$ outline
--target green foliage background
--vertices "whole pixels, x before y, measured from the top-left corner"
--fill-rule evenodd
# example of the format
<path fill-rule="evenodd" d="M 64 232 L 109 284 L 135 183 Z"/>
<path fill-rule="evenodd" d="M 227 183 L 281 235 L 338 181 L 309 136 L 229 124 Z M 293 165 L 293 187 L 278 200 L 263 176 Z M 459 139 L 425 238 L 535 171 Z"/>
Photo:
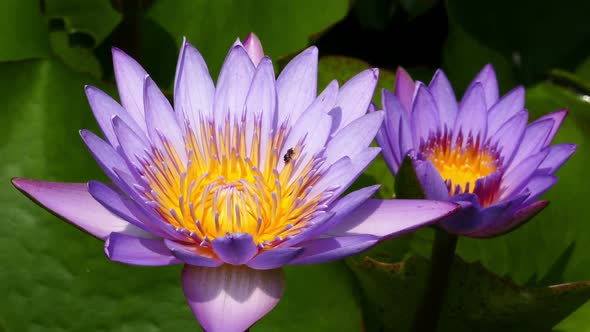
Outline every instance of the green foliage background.
<path fill-rule="evenodd" d="M 214 78 L 232 41 L 254 30 L 261 39 L 268 55 L 282 60 L 313 43 L 320 45 L 320 88 L 334 78 L 344 81 L 368 66 L 382 66 L 380 88 L 392 89 L 395 66 L 402 64 L 419 79 L 427 80 L 437 67 L 443 67 L 459 93 L 486 62 L 495 65 L 503 93 L 521 83 L 527 87 L 527 107 L 535 117 L 566 107 L 571 112 L 556 140 L 577 143 L 580 149 L 558 174 L 560 181 L 546 196 L 552 204 L 529 224 L 506 236 L 491 240 L 459 240 L 457 279 L 476 286 L 475 292 L 452 286 L 450 300 L 444 310 L 440 331 L 480 330 L 502 308 L 510 308 L 503 331 L 590 331 L 590 303 L 582 305 L 589 297 L 585 283 L 564 289 L 575 296 L 548 292 L 547 286 L 590 279 L 590 182 L 587 172 L 590 162 L 590 28 L 586 18 L 590 2 L 570 0 L 548 1 L 392 0 L 299 0 L 153 0 L 1 0 L 0 7 L 0 319 L 0 331 L 191 331 L 199 328 L 184 299 L 180 287 L 180 267 L 152 268 L 124 266 L 107 261 L 100 242 L 35 206 L 11 186 L 8 180 L 15 176 L 78 182 L 104 178 L 78 137 L 78 129 L 85 128 L 98 132 L 82 90 L 85 84 L 95 85 L 116 97 L 109 56 L 111 46 L 118 46 L 137 56 L 161 87 L 170 91 L 181 36 L 185 36 L 204 54 Z M 432 231 L 424 230 L 378 247 L 349 261 L 314 266 L 287 268 L 287 290 L 278 307 L 254 327 L 253 331 L 361 331 L 405 331 L 404 324 L 414 314 L 407 298 L 420 295 L 422 274 L 415 264 L 428 259 Z M 355 187 L 381 182 L 380 197 L 392 197 L 394 181 L 381 158 L 368 168 Z M 366 254 L 384 262 L 410 262 L 418 277 L 401 277 L 388 266 L 382 270 L 367 269 Z M 500 306 L 486 306 L 473 316 L 473 302 L 500 301 Z M 387 303 L 386 310 L 375 310 L 376 301 Z M 363 36 L 373 36 L 370 48 L 363 44 Z M 471 316 L 466 324 L 462 314 Z M 391 322 L 392 311 L 398 321 Z M 374 100 L 379 104 L 380 90 Z"/>

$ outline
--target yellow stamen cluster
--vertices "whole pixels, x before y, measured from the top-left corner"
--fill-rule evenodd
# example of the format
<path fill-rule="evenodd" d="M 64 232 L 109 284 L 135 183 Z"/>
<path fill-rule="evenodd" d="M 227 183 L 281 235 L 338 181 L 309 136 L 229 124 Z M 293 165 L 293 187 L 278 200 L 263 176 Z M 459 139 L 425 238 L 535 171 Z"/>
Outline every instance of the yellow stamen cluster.
<path fill-rule="evenodd" d="M 471 139 L 464 141 L 460 135 L 452 145 L 452 135 L 448 134 L 440 137 L 433 137 L 425 145 L 421 147 L 421 151 L 433 164 L 447 183 L 449 187 L 449 191 L 451 195 L 459 193 L 473 193 L 477 180 L 484 178 L 496 172 L 499 167 L 499 163 L 497 154 L 486 146 L 481 144 L 479 138 L 475 140 Z M 461 187 L 457 193 L 457 186 Z"/>
<path fill-rule="evenodd" d="M 309 189 L 319 179 L 313 158 L 303 165 L 298 159 L 304 142 L 290 148 L 288 160 L 280 154 L 286 139 L 286 131 L 283 127 L 263 143 L 260 122 L 255 125 L 251 137 L 247 137 L 244 123 L 226 122 L 221 128 L 212 122 L 203 121 L 197 131 L 188 128 L 185 135 L 185 145 L 188 162 L 184 163 L 170 144 L 165 143 L 165 150 L 154 148 L 152 160 L 147 163 L 143 176 L 148 180 L 150 189 L 145 195 L 155 203 L 157 212 L 172 226 L 190 231 L 192 239 L 207 241 L 231 233 L 239 232 L 251 234 L 256 244 L 263 246 L 272 245 L 300 232 L 318 209 L 321 197 L 308 197 Z"/>

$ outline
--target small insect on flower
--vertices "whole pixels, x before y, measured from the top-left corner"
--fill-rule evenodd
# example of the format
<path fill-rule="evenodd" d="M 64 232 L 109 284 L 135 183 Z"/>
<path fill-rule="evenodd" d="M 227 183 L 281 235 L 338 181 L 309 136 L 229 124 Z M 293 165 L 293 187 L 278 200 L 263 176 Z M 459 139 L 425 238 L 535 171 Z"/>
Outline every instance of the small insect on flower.
<path fill-rule="evenodd" d="M 289 148 L 285 154 L 283 158 L 285 164 L 288 164 L 293 158 L 295 153 L 293 149 L 294 148 Z"/>

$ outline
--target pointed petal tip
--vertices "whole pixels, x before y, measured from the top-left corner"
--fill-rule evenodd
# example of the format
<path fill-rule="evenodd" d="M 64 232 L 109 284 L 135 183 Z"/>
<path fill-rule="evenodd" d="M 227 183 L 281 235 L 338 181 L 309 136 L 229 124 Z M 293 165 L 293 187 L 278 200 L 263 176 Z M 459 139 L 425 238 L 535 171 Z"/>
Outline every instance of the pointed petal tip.
<path fill-rule="evenodd" d="M 12 177 L 10 181 L 11 181 L 12 185 L 20 191 L 24 191 L 23 187 L 26 186 L 26 183 L 28 179 L 20 177 Z"/>
<path fill-rule="evenodd" d="M 217 238 L 212 241 L 212 248 L 216 255 L 225 263 L 233 265 L 240 265 L 245 264 L 253 258 L 257 254 L 258 250 L 252 236 L 247 233 L 233 233 L 226 236 Z"/>
<path fill-rule="evenodd" d="M 319 51 L 317 47 L 318 46 L 312 45 L 302 52 L 303 53 L 309 53 L 314 56 L 317 56 L 319 52 Z"/>
<path fill-rule="evenodd" d="M 377 80 L 378 80 L 380 71 L 379 68 L 373 68 L 369 69 L 371 70 L 374 76 L 374 79 Z"/>
<path fill-rule="evenodd" d="M 398 66 L 396 70 L 396 78 L 398 75 L 407 77 L 409 78 L 410 76 L 408 72 L 402 66 Z"/>
<path fill-rule="evenodd" d="M 112 55 L 113 59 L 130 58 L 132 59 L 132 57 L 127 53 L 123 50 L 117 47 L 112 47 L 111 50 Z"/>

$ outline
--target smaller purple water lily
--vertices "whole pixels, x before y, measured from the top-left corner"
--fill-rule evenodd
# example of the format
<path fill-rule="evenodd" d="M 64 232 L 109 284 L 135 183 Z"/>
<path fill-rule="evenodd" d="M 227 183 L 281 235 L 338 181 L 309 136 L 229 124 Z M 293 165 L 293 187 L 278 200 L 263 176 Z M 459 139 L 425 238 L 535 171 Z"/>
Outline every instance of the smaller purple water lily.
<path fill-rule="evenodd" d="M 451 233 L 472 237 L 492 237 L 508 232 L 528 220 L 547 205 L 547 201 L 537 199 L 557 182 L 555 173 L 576 150 L 576 144 L 550 144 L 568 111 L 562 110 L 546 115 L 527 125 L 528 115 L 525 105 L 525 89 L 518 86 L 500 99 L 496 75 L 491 65 L 487 65 L 476 77 L 468 88 L 460 103 L 457 102 L 453 88 L 442 70 L 438 70 L 428 86 L 420 82 L 414 82 L 407 72 L 400 68 L 397 72 L 394 93 L 384 90 L 382 94 L 382 102 L 385 113 L 385 120 L 376 138 L 383 151 L 383 155 L 392 172 L 396 175 L 403 160 L 409 155 L 427 198 L 456 202 L 463 206 L 462 211 L 438 224 Z"/>
<path fill-rule="evenodd" d="M 14 185 L 41 205 L 105 242 L 105 251 L 108 259 L 128 264 L 153 266 L 183 264 L 182 285 L 187 300 L 197 319 L 207 332 L 242 332 L 275 307 L 285 288 L 282 266 L 328 262 L 361 252 L 380 241 L 429 225 L 457 210 L 455 203 L 418 200 L 371 200 L 379 186 L 368 187 L 343 195 L 347 189 L 379 152 L 379 148 L 369 146 L 382 123 L 383 112 L 366 114 L 377 80 L 377 69 L 369 69 L 357 75 L 341 87 L 334 81 L 317 97 L 318 50 L 313 46 L 295 57 L 276 78 L 271 60 L 265 56 L 259 40 L 252 34 L 242 43 L 238 40 L 230 50 L 215 86 L 202 57 L 194 47 L 184 41 L 176 73 L 173 108 L 139 63 L 120 50 L 113 49 L 114 69 L 122 105 L 95 87 L 85 87 L 89 102 L 107 141 L 86 130 L 81 131 L 81 136 L 95 159 L 112 181 L 108 184 L 92 181 L 88 183 L 55 183 L 24 179 L 13 179 Z"/>

